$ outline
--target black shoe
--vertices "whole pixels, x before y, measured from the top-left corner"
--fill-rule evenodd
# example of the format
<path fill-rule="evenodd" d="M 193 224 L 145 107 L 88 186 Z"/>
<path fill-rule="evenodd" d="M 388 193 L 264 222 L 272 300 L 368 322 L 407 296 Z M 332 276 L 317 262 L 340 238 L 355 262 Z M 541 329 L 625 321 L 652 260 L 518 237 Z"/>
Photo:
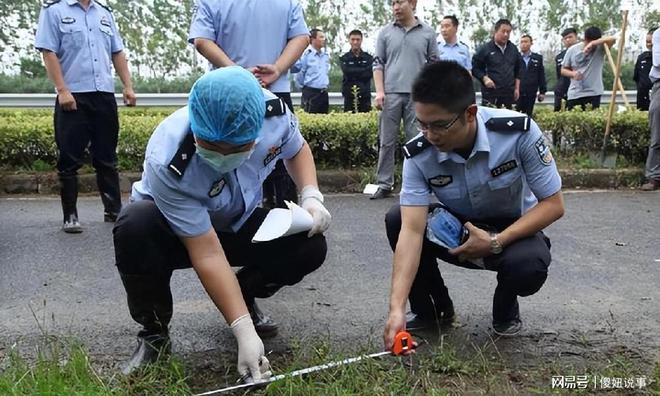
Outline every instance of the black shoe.
<path fill-rule="evenodd" d="M 493 322 L 492 326 L 493 328 L 493 332 L 497 335 L 505 337 L 514 336 L 520 332 L 522 328 L 522 322 L 519 318 L 515 318 L 510 320 L 502 322 Z"/>
<path fill-rule="evenodd" d="M 439 327 L 444 327 L 453 324 L 455 318 L 455 314 L 453 304 L 444 310 L 437 313 L 441 316 L 437 320 L 434 318 L 429 318 L 416 314 L 411 311 L 406 313 L 406 329 L 411 331 L 418 330 L 425 330 L 436 329 Z"/>
<path fill-rule="evenodd" d="M 389 197 L 392 195 L 392 190 L 379 187 L 375 193 L 369 198 L 372 200 L 381 199 Z"/>
<path fill-rule="evenodd" d="M 122 370 L 123 375 L 128 375 L 144 367 L 149 364 L 151 364 L 162 358 L 169 356 L 171 352 L 171 345 L 169 337 L 167 334 L 154 334 L 156 335 L 138 336 L 138 345 L 133 354 Z"/>
<path fill-rule="evenodd" d="M 247 301 L 248 310 L 254 326 L 257 333 L 261 338 L 271 338 L 276 336 L 278 332 L 278 327 L 277 323 L 264 313 L 260 309 L 254 300 L 251 303 Z"/>
<path fill-rule="evenodd" d="M 118 215 L 118 213 L 108 212 L 104 212 L 104 222 L 108 222 L 112 223 L 116 222 Z"/>
<path fill-rule="evenodd" d="M 81 225 L 78 220 L 77 215 L 73 214 L 68 216 L 66 216 L 68 217 L 64 220 L 62 230 L 66 233 L 80 233 L 83 231 Z"/>

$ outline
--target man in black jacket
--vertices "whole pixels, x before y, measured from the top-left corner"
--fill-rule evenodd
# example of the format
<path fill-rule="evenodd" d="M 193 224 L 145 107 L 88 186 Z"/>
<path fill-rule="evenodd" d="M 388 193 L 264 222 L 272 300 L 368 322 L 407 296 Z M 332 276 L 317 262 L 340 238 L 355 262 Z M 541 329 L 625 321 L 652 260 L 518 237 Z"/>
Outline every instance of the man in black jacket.
<path fill-rule="evenodd" d="M 512 23 L 506 19 L 501 19 L 496 22 L 494 29 L 493 39 L 478 49 L 473 58 L 473 76 L 482 83 L 482 105 L 486 106 L 511 108 L 518 99 L 520 94 L 520 85 L 521 57 L 517 48 L 509 39 L 512 29 Z"/>
<path fill-rule="evenodd" d="M 545 72 L 542 55 L 531 52 L 531 47 L 533 43 L 532 37 L 528 34 L 524 34 L 520 40 L 520 49 L 522 58 L 521 71 L 520 96 L 517 105 L 517 110 L 526 114 L 531 117 L 533 112 L 534 105 L 536 100 L 541 102 L 545 99 L 545 95 L 547 88 L 546 83 Z"/>
<path fill-rule="evenodd" d="M 555 57 L 555 64 L 557 80 L 554 90 L 554 111 L 556 112 L 562 110 L 562 100 L 567 102 L 567 93 L 570 83 L 570 79 L 561 75 L 561 70 L 564 57 L 568 49 L 577 42 L 577 30 L 574 28 L 568 28 L 561 32 L 562 38 L 562 44 L 564 45 L 564 49 Z"/>
<path fill-rule="evenodd" d="M 649 110 L 650 100 L 649 95 L 652 85 L 649 76 L 650 69 L 652 66 L 652 36 L 655 29 L 651 29 L 646 36 L 646 47 L 648 50 L 641 53 L 637 59 L 634 70 L 633 80 L 635 81 L 637 88 L 637 94 L 636 105 L 637 109 L 647 111 Z"/>
<path fill-rule="evenodd" d="M 361 47 L 363 36 L 361 30 L 354 30 L 349 33 L 350 50 L 340 57 L 340 63 L 343 74 L 342 87 L 342 95 L 344 99 L 344 112 L 369 112 L 371 109 L 371 87 L 373 56 L 363 51 Z"/>

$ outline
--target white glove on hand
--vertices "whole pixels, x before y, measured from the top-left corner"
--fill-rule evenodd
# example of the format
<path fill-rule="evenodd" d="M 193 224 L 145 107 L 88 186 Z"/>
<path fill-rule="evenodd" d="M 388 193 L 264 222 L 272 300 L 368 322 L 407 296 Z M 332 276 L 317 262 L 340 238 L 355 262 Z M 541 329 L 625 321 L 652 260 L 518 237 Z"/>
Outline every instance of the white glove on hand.
<path fill-rule="evenodd" d="M 269 361 L 265 356 L 263 343 L 257 334 L 249 314 L 246 314 L 233 321 L 230 326 L 238 344 L 238 357 L 237 368 L 240 375 L 246 378 L 246 382 L 257 381 L 261 379 L 268 378 L 271 374 L 269 370 Z"/>
<path fill-rule="evenodd" d="M 331 220 L 331 215 L 323 205 L 324 199 L 317 187 L 312 185 L 306 185 L 301 192 L 301 206 L 311 214 L 313 219 L 313 224 L 311 229 L 308 234 L 308 237 L 325 232 L 329 228 Z"/>

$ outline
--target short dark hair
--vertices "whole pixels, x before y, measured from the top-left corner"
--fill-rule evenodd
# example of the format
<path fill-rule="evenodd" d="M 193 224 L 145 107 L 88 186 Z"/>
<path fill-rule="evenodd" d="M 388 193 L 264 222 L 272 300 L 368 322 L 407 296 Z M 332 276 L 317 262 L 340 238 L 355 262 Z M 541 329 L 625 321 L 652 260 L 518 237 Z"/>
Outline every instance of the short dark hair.
<path fill-rule="evenodd" d="M 591 41 L 596 40 L 602 37 L 602 34 L 601 29 L 595 26 L 590 26 L 585 30 L 584 34 L 584 38 L 587 40 Z"/>
<path fill-rule="evenodd" d="M 494 26 L 494 31 L 498 31 L 502 25 L 507 25 L 511 27 L 513 27 L 511 22 L 507 19 L 503 18 L 497 21 Z"/>
<path fill-rule="evenodd" d="M 565 37 L 570 34 L 574 34 L 577 35 L 577 30 L 574 28 L 565 28 L 561 33 L 562 38 Z"/>
<path fill-rule="evenodd" d="M 531 35 L 526 33 L 522 35 L 521 38 L 521 39 L 525 38 L 529 38 L 530 41 L 533 41 L 533 39 Z"/>
<path fill-rule="evenodd" d="M 476 103 L 476 98 L 471 76 L 469 72 L 455 61 L 443 60 L 426 64 L 416 78 L 413 84 L 412 91 L 412 95 L 413 101 L 428 104 L 435 104 L 452 113 L 458 113 L 464 110 L 472 104 Z"/>
<path fill-rule="evenodd" d="M 358 35 L 362 37 L 363 37 L 363 33 L 359 30 L 357 29 L 355 29 L 351 31 L 350 32 L 348 35 L 349 37 L 354 35 Z"/>
<path fill-rule="evenodd" d="M 317 28 L 312 28 L 310 32 L 310 37 L 312 38 L 316 38 L 319 32 L 322 32 L 322 30 Z"/>
<path fill-rule="evenodd" d="M 459 26 L 459 22 L 458 18 L 454 15 L 446 15 L 441 19 L 450 19 L 452 23 L 455 27 L 457 27 Z"/>
<path fill-rule="evenodd" d="M 646 33 L 649 34 L 653 34 L 657 28 L 658 27 L 653 27 Z"/>

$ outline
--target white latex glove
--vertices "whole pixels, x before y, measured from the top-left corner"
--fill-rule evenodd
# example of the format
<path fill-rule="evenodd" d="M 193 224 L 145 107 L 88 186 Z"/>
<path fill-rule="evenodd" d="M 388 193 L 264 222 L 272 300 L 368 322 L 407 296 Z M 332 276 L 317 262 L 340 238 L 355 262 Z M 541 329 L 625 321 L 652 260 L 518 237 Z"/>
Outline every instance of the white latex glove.
<path fill-rule="evenodd" d="M 257 334 L 249 314 L 246 314 L 233 321 L 230 326 L 238 344 L 238 357 L 237 368 L 239 373 L 247 383 L 270 377 L 269 362 L 265 356 L 263 343 Z"/>
<path fill-rule="evenodd" d="M 331 220 L 331 215 L 323 205 L 324 199 L 317 187 L 312 185 L 308 185 L 303 188 L 301 192 L 301 206 L 311 214 L 313 219 L 313 224 L 311 229 L 308 234 L 308 237 L 325 232 L 329 228 Z"/>

